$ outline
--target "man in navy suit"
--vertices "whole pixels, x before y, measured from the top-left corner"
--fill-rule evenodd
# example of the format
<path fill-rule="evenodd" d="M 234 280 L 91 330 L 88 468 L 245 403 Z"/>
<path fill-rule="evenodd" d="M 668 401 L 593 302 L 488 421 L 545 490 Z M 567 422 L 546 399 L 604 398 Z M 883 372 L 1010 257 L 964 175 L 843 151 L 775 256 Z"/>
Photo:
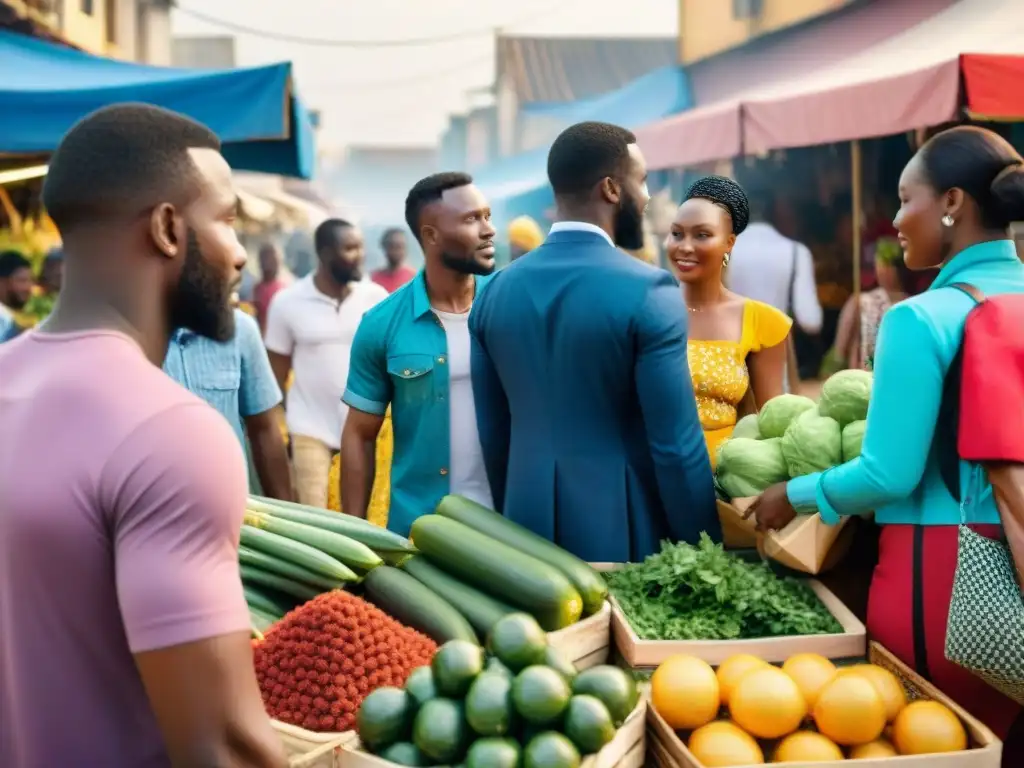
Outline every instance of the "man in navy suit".
<path fill-rule="evenodd" d="M 473 382 L 481 444 L 495 504 L 507 517 L 589 561 L 613 562 L 636 561 L 658 550 L 661 539 L 696 541 L 705 530 L 717 541 L 721 536 L 709 459 L 695 405 L 687 359 L 687 315 L 678 284 L 670 274 L 622 253 L 643 246 L 642 218 L 648 199 L 645 163 L 631 132 L 611 124 L 588 122 L 569 127 L 555 140 L 548 157 L 548 175 L 556 197 L 558 218 L 544 244 L 501 271 L 475 305 L 471 318 Z"/>

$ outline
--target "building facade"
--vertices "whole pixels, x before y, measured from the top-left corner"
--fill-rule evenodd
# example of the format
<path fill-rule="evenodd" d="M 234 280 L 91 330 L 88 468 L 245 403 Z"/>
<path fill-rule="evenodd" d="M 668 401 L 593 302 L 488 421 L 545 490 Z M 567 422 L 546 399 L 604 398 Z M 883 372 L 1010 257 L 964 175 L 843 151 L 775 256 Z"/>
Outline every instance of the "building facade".
<path fill-rule="evenodd" d="M 847 6 L 855 0 L 679 0 L 679 61 L 685 66 L 748 43 L 762 36 L 805 22 Z"/>

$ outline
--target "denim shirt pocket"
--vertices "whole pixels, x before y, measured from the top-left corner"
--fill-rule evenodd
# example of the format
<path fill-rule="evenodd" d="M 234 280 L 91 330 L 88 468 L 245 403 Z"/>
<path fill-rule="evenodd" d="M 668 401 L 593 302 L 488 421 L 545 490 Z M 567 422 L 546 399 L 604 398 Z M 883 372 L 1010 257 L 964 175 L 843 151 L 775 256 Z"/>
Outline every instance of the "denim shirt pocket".
<path fill-rule="evenodd" d="M 399 354 L 388 357 L 387 370 L 392 381 L 395 403 L 402 405 L 425 405 L 432 402 L 434 387 L 434 358 L 431 354 L 417 353 L 413 354 Z"/>

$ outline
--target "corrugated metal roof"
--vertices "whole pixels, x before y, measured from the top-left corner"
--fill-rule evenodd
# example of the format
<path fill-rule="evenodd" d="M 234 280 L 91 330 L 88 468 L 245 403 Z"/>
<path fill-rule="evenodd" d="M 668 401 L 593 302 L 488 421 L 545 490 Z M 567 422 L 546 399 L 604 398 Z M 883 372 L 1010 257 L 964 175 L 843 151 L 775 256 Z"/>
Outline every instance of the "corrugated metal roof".
<path fill-rule="evenodd" d="M 646 38 L 592 39 L 500 36 L 497 41 L 497 81 L 507 79 L 521 104 L 536 102 L 564 102 L 594 97 L 619 88 L 652 70 L 676 63 L 678 58 L 677 38 Z"/>

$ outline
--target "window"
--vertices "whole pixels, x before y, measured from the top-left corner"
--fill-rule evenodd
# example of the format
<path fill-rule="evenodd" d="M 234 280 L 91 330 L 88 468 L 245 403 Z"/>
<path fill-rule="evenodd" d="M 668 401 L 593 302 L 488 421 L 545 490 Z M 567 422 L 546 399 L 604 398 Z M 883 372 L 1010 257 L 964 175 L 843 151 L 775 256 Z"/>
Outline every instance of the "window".
<path fill-rule="evenodd" d="M 81 13 L 88 15 L 94 15 L 94 0 L 80 0 L 80 9 Z"/>
<path fill-rule="evenodd" d="M 754 19 L 760 17 L 763 10 L 763 0 L 733 0 L 733 16 L 737 19 Z"/>

